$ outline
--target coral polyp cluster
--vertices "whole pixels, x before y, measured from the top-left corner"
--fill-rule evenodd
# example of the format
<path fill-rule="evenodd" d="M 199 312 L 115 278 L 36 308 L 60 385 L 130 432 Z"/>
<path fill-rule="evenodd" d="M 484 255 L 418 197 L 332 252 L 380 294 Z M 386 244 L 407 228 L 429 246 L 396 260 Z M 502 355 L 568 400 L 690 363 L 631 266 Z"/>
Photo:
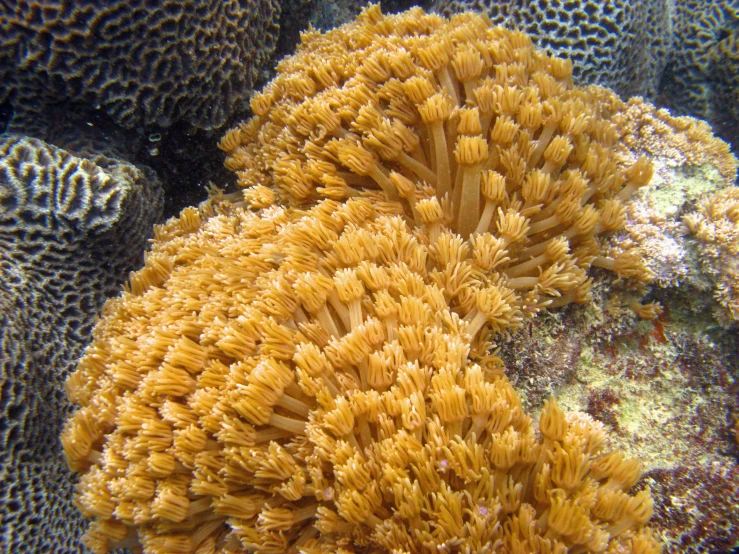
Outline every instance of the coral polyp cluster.
<path fill-rule="evenodd" d="M 297 55 L 281 63 L 278 77 L 251 103 L 256 116 L 222 139 L 228 166 L 239 174 L 243 195 L 222 196 L 159 227 L 144 268 L 133 275 L 123 296 L 108 303 L 92 344 L 68 384 L 69 395 L 80 407 L 68 422 L 62 440 L 70 466 L 81 475 L 76 501 L 92 522 L 86 541 L 95 552 L 138 546 L 148 553 L 265 552 L 660 552 L 647 523 L 653 509 L 649 491 L 628 494 L 640 475 L 640 463 L 606 449 L 603 427 L 584 414 L 565 415 L 553 399 L 544 406 L 537 433 L 493 352 L 492 340 L 543 309 L 589 299 L 588 269 L 594 264 L 641 283 L 650 276 L 629 250 L 611 259 L 600 250 L 598 236 L 624 225 L 623 200 L 648 181 L 652 170 L 645 158 L 622 170 L 609 149 L 615 137 L 602 97 L 571 86 L 569 64 L 538 53 L 524 35 L 490 27 L 482 17 L 467 15 L 448 20 L 415 10 L 387 18 L 371 6 L 353 23 L 324 35 L 306 34 Z"/>
<path fill-rule="evenodd" d="M 227 134 L 220 146 L 230 154 L 225 165 L 237 173 L 250 205 L 262 207 L 274 201 L 291 206 L 307 205 L 323 198 L 341 200 L 376 191 L 378 200 L 396 202 L 397 209 L 414 228 L 428 226 L 431 243 L 442 227 L 458 233 L 470 249 L 486 260 L 486 270 L 503 278 L 499 283 L 513 290 L 516 302 L 533 313 L 540 307 L 587 301 L 589 286 L 585 271 L 593 264 L 642 282 L 651 278 L 638 256 L 626 251 L 614 260 L 601 255 L 595 236 L 625 226 L 623 200 L 651 179 L 652 169 L 646 158 L 640 158 L 624 172 L 610 149 L 619 133 L 606 116 L 619 102 L 612 93 L 572 87 L 570 62 L 550 58 L 534 48 L 526 35 L 490 27 L 479 16 L 457 15 L 451 28 L 443 18 L 411 12 L 403 18 L 374 20 L 372 12 L 365 13 L 360 23 L 324 34 L 306 35 L 297 55 L 280 63 L 278 76 L 251 103 L 257 116 Z"/>

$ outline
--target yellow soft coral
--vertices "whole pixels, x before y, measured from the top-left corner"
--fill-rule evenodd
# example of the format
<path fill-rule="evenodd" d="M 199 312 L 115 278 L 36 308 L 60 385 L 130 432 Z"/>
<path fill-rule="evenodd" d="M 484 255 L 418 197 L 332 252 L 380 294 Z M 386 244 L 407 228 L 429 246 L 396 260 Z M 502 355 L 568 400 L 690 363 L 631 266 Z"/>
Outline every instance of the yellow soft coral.
<path fill-rule="evenodd" d="M 108 304 L 91 347 L 68 382 L 69 397 L 81 407 L 68 422 L 62 441 L 71 467 L 82 474 L 77 502 L 93 521 L 86 542 L 96 552 L 140 544 L 147 553 L 266 552 L 659 552 L 659 546 L 645 525 L 653 510 L 649 493 L 627 494 L 640 475 L 639 463 L 605 450 L 602 426 L 584 415 L 565 416 L 553 399 L 543 408 L 538 435 L 491 349 L 490 337 L 503 333 L 544 307 L 588 300 L 587 268 L 595 263 L 636 279 L 647 279 L 635 259 L 610 259 L 600 254 L 596 235 L 623 226 L 622 200 L 649 179 L 650 167 L 643 159 L 623 173 L 611 158 L 609 125 L 598 117 L 598 102 L 570 85 L 569 64 L 534 51 L 525 35 L 491 28 L 478 16 L 460 16 L 450 21 L 415 10 L 387 18 L 370 6 L 355 23 L 323 35 L 307 34 L 297 56 L 281 62 L 279 76 L 251 103 L 257 116 L 222 139 L 228 166 L 239 173 L 246 200 L 222 197 L 159 228 L 145 268 L 133 275 L 127 292 Z"/>
<path fill-rule="evenodd" d="M 632 497 L 625 494 L 640 475 L 639 465 L 616 454 L 603 452 L 605 436 L 600 425 L 583 416 L 566 418 L 553 400 L 543 409 L 539 438 L 485 339 L 489 326 L 477 320 L 502 325 L 516 315 L 505 309 L 505 289 L 483 284 L 464 317 L 434 278 L 461 243 L 442 233 L 434 248 L 416 239 L 402 218 L 374 207 L 366 198 L 343 202 L 325 201 L 306 211 L 273 207 L 256 214 L 222 203 L 220 213 L 202 222 L 192 208 L 163 230 L 145 269 L 131 278 L 142 286 L 109 303 L 92 347 L 69 382 L 69 395 L 82 406 L 67 425 L 63 443 L 71 466 L 82 473 L 78 501 L 83 512 L 94 519 L 87 542 L 96 552 L 139 542 L 146 552 L 326 551 L 354 546 L 419 553 L 430 546 L 459 551 L 625 551 L 635 535 L 657 548 L 644 526 L 651 513 L 651 498 L 645 493 Z M 471 262 L 470 271 L 480 273 L 482 268 Z"/>
<path fill-rule="evenodd" d="M 643 157 L 623 171 L 611 146 L 619 131 L 600 114 L 614 112 L 621 100 L 603 89 L 581 89 L 571 86 L 569 62 L 553 59 L 534 49 L 526 35 L 490 27 L 479 16 L 459 15 L 450 22 L 414 9 L 400 17 L 385 18 L 370 9 L 355 23 L 324 34 L 306 33 L 296 55 L 280 63 L 278 76 L 251 103 L 257 116 L 228 133 L 220 145 L 229 154 L 225 164 L 236 173 L 250 203 L 267 187 L 276 193 L 275 201 L 293 206 L 308 205 L 322 198 L 341 200 L 362 195 L 396 203 L 396 212 L 415 226 L 426 230 L 432 243 L 440 227 L 460 234 L 468 254 L 488 259 L 500 283 L 513 290 L 513 298 L 526 317 L 543 307 L 588 301 L 590 284 L 585 273 L 592 264 L 644 283 L 652 277 L 634 251 L 610 259 L 601 253 L 595 236 L 625 226 L 624 200 L 651 179 L 651 164 Z M 439 286 L 456 285 L 471 298 L 462 281 Z"/>

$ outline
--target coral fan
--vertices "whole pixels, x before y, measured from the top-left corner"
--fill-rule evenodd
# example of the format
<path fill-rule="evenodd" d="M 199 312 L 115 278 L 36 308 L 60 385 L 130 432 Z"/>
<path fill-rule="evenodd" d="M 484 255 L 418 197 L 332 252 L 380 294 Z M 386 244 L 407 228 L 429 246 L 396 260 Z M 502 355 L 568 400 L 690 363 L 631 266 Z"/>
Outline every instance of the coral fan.
<path fill-rule="evenodd" d="M 0 9 L 4 22 L 0 31 L 3 47 L 0 57 L 0 100 L 11 102 L 16 112 L 12 128 L 27 132 L 44 119 L 47 106 L 65 99 L 100 107 L 123 126 L 154 125 L 166 126 L 176 121 L 184 121 L 197 127 L 210 128 L 222 125 L 238 103 L 247 99 L 265 64 L 271 57 L 278 36 L 279 5 L 276 0 L 243 1 L 239 0 L 200 0 L 193 2 L 139 0 L 132 2 L 111 2 L 96 0 L 77 2 L 23 0 L 13 3 L 3 3 Z"/>
<path fill-rule="evenodd" d="M 649 492 L 627 493 L 640 475 L 639 463 L 604 448 L 603 428 L 583 413 L 566 416 L 551 399 L 542 410 L 538 436 L 492 351 L 490 340 L 544 309 L 589 299 L 588 268 L 594 264 L 641 283 L 651 277 L 630 251 L 612 259 L 602 254 L 597 237 L 624 225 L 622 201 L 651 178 L 650 163 L 642 158 L 624 170 L 616 163 L 611 147 L 616 132 L 603 116 L 609 109 L 602 97 L 571 86 L 569 63 L 538 52 L 524 34 L 493 28 L 480 16 L 464 15 L 448 20 L 416 10 L 384 18 L 376 6 L 366 9 L 356 22 L 325 34 L 306 33 L 296 56 L 280 62 L 278 77 L 251 101 L 256 116 L 222 138 L 228 167 L 238 172 L 244 194 L 220 198 L 159 228 L 144 269 L 132 275 L 126 293 L 107 304 L 93 343 L 67 384 L 70 397 L 81 408 L 69 419 L 62 438 L 69 465 L 81 474 L 76 501 L 92 523 L 85 542 L 96 552 L 140 544 L 149 553 L 325 551 L 658 552 L 660 548 L 646 525 L 653 507 Z"/>
<path fill-rule="evenodd" d="M 159 215 L 162 194 L 157 179 L 133 166 L 100 155 L 86 160 L 34 139 L 6 135 L 0 142 L 0 385 L 0 514 L 0 552 L 79 552 L 78 541 L 85 528 L 72 501 L 72 478 L 59 447 L 58 436 L 71 408 L 64 394 L 64 382 L 87 345 L 98 313 L 106 299 L 118 292 L 124 274 L 140 264 L 149 229 Z M 39 520 L 43 520 L 44 532 L 39 533 Z"/>

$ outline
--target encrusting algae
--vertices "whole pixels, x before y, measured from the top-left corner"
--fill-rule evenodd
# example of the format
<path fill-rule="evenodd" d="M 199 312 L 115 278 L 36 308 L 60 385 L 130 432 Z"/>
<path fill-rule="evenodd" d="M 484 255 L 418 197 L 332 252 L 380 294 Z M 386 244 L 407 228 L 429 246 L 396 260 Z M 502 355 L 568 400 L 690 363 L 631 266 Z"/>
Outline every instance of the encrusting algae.
<path fill-rule="evenodd" d="M 588 267 L 601 266 L 636 284 L 650 280 L 639 259 L 627 251 L 614 260 L 601 254 L 598 236 L 625 225 L 622 201 L 651 178 L 645 158 L 622 171 L 609 150 L 615 135 L 604 104 L 571 84 L 569 62 L 547 58 L 522 34 L 494 28 L 478 15 L 461 15 L 449 20 L 416 9 L 386 18 L 372 5 L 353 23 L 327 33 L 306 33 L 296 55 L 281 62 L 278 76 L 251 102 L 255 117 L 223 137 L 228 167 L 238 173 L 244 195 L 216 198 L 157 229 L 152 251 L 121 297 L 108 302 L 91 346 L 67 384 L 70 398 L 80 406 L 67 425 L 62 440 L 70 466 L 80 474 L 77 501 L 92 522 L 85 542 L 96 553 L 127 546 L 147 553 L 340 552 L 655 553 L 662 549 L 646 525 L 653 510 L 649 492 L 627 493 L 640 476 L 640 463 L 605 449 L 603 426 L 583 414 L 564 415 L 553 398 L 545 404 L 537 432 L 492 351 L 494 335 L 509 331 L 540 310 L 589 299 Z"/>

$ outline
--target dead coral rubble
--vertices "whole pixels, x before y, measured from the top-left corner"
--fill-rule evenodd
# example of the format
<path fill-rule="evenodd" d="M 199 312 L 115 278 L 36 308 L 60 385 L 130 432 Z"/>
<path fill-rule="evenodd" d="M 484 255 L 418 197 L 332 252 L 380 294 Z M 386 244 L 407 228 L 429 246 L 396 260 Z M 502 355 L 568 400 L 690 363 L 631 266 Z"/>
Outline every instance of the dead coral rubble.
<path fill-rule="evenodd" d="M 77 501 L 92 523 L 85 542 L 96 552 L 136 545 L 148 553 L 422 551 L 489 552 L 660 552 L 647 523 L 653 509 L 649 491 L 628 494 L 640 474 L 640 463 L 606 449 L 603 428 L 583 413 L 566 416 L 551 399 L 543 411 L 537 433 L 491 350 L 491 340 L 545 308 L 589 300 L 588 268 L 595 264 L 637 281 L 650 279 L 639 260 L 627 252 L 615 260 L 601 254 L 597 236 L 624 226 L 622 201 L 651 178 L 650 162 L 641 158 L 624 171 L 613 156 L 614 127 L 599 117 L 599 99 L 571 85 L 570 63 L 545 57 L 523 34 L 492 28 L 479 16 L 465 15 L 448 20 L 416 10 L 384 18 L 376 6 L 366 9 L 356 22 L 325 34 L 306 33 L 297 55 L 280 63 L 278 77 L 251 103 L 256 116 L 222 138 L 228 167 L 238 173 L 244 194 L 218 198 L 159 227 L 144 269 L 133 274 L 124 294 L 107 305 L 90 348 L 67 385 L 70 398 L 81 407 L 67 422 L 62 441 L 70 466 L 81 474 Z"/>

